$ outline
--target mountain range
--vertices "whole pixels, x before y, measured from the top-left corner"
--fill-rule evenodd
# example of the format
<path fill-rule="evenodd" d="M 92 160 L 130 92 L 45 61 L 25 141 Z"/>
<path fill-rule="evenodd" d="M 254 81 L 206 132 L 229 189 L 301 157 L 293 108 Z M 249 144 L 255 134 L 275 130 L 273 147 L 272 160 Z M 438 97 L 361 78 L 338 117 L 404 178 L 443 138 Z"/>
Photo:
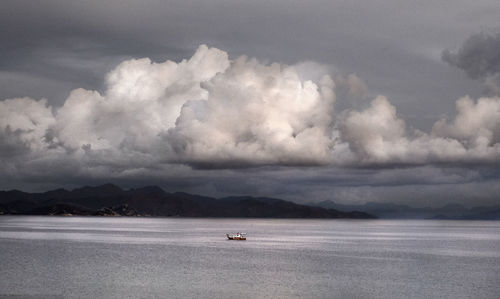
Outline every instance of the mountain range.
<path fill-rule="evenodd" d="M 316 206 L 325 208 L 334 209 L 341 211 L 346 211 L 351 210 L 362 211 L 377 216 L 378 218 L 393 219 L 429 219 L 484 220 L 500 220 L 500 206 L 480 206 L 471 208 L 467 208 L 458 204 L 448 204 L 441 207 L 426 207 L 416 208 L 405 205 L 392 203 L 384 203 L 370 202 L 359 205 L 348 205 L 336 203 L 331 200 L 316 202 Z"/>
<path fill-rule="evenodd" d="M 135 216 L 198 217 L 244 217 L 267 218 L 357 218 L 366 219 L 377 218 L 368 213 L 353 211 L 340 211 L 330 208 L 303 205 L 275 198 L 243 196 L 218 198 L 196 195 L 181 192 L 169 193 L 158 187 L 152 186 L 126 190 L 112 184 L 106 184 L 94 187 L 88 186 L 72 190 L 58 189 L 41 193 L 28 193 L 17 190 L 5 191 L 0 191 L 0 214 L 27 215 L 74 215 L 97 216 Z"/>

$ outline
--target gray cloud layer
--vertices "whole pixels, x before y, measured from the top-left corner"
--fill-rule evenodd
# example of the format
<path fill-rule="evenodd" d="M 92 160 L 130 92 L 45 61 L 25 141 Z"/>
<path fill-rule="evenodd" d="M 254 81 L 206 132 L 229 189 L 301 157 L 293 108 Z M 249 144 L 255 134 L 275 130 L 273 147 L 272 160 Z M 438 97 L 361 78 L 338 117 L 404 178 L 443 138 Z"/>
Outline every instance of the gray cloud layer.
<path fill-rule="evenodd" d="M 472 78 L 476 78 L 485 77 L 498 74 L 500 71 L 500 33 L 491 35 L 483 32 L 481 33 L 472 35 L 465 41 L 458 51 L 454 52 L 445 49 L 442 54 L 443 60 L 463 70 Z"/>
<path fill-rule="evenodd" d="M 469 36 L 457 51 L 445 50 L 442 53 L 442 59 L 451 65 L 457 67 L 465 72 L 470 77 L 474 79 L 482 79 L 487 92 L 491 94 L 500 95 L 500 33 L 492 34 L 483 32 Z"/>

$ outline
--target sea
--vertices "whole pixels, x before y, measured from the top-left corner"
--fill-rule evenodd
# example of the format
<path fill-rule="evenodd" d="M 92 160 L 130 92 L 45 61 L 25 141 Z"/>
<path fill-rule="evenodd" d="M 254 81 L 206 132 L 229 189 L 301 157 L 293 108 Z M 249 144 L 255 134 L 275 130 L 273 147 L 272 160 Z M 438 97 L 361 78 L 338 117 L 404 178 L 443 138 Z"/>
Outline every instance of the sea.
<path fill-rule="evenodd" d="M 398 220 L 222 219 L 188 218 L 0 216 L 0 298 L 500 298 L 500 221 Z M 225 234 L 247 232 L 247 241 L 227 241 Z"/>

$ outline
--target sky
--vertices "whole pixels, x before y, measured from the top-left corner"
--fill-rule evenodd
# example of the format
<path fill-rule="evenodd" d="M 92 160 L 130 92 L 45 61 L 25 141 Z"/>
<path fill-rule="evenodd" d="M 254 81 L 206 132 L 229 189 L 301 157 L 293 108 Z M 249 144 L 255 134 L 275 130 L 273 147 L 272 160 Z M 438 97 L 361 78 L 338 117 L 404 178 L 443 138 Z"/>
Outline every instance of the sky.
<path fill-rule="evenodd" d="M 496 1 L 252 1 L 198 0 L 174 1 L 144 0 L 76 1 L 48 0 L 42 1 L 4 0 L 0 4 L 0 189 L 42 191 L 60 187 L 69 188 L 113 182 L 125 188 L 157 184 L 168 191 L 182 191 L 214 196 L 236 195 L 273 196 L 305 203 L 329 199 L 339 203 L 394 202 L 416 206 L 440 206 L 451 203 L 473 206 L 500 204 L 500 181 L 500 3 Z"/>

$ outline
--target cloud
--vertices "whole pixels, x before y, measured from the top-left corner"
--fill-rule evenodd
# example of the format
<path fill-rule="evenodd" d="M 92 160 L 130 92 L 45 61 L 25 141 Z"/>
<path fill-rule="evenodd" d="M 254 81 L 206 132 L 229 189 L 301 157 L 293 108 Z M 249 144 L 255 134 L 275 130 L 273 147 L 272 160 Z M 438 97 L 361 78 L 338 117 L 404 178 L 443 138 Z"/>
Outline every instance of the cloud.
<path fill-rule="evenodd" d="M 180 170 L 180 166 L 187 165 L 193 168 L 244 168 L 260 166 L 295 166 L 390 167 L 395 165 L 464 164 L 498 164 L 500 157 L 500 97 L 486 97 L 475 100 L 467 97 L 457 100 L 457 115 L 453 120 L 442 119 L 435 123 L 431 132 L 426 133 L 409 127 L 386 97 L 378 96 L 364 109 L 334 110 L 337 93 L 353 97 L 367 98 L 365 84 L 355 75 L 329 77 L 324 71 L 330 68 L 314 67 L 314 63 L 302 63 L 298 65 L 266 64 L 244 56 L 231 60 L 226 52 L 202 45 L 189 60 L 156 63 L 146 58 L 125 60 L 107 75 L 104 92 L 81 89 L 74 89 L 60 108 L 51 108 L 44 99 L 17 98 L 0 101 L 0 151 L 2 170 L 0 176 L 31 177 L 35 176 L 127 178 Z"/>
<path fill-rule="evenodd" d="M 446 62 L 463 70 L 472 78 L 479 78 L 497 74 L 500 70 L 500 53 L 498 49 L 500 48 L 500 33 L 492 35 L 482 32 L 483 33 L 474 34 L 467 38 L 461 47 L 455 52 L 453 52 L 448 49 L 442 52 L 442 59 Z"/>
<path fill-rule="evenodd" d="M 182 106 L 189 100 L 205 99 L 208 93 L 199 84 L 211 78 L 217 73 L 223 71 L 229 66 L 229 61 L 226 53 L 217 49 L 201 46 L 192 58 L 178 63 L 167 61 L 163 63 L 154 63 L 147 59 L 134 59 L 123 62 L 107 75 L 107 92 L 104 96 L 97 92 L 80 89 L 72 91 L 65 103 L 57 112 L 57 124 L 53 129 L 57 143 L 70 150 L 82 152 L 81 147 L 85 146 L 85 152 L 95 154 L 97 150 L 102 153 L 112 151 L 143 154 L 148 155 L 157 154 L 156 150 L 168 150 L 157 148 L 160 141 L 159 135 L 174 126 Z"/>
<path fill-rule="evenodd" d="M 399 164 L 415 165 L 451 163 L 498 163 L 500 159 L 500 97 L 481 98 L 476 102 L 468 97 L 460 98 L 456 104 L 457 114 L 454 120 L 450 122 L 443 118 L 435 123 L 430 134 L 406 127 L 405 121 L 398 117 L 396 109 L 385 97 L 380 96 L 371 102 L 371 106 L 362 111 L 349 111 L 340 123 L 340 140 L 348 146 L 338 146 L 340 153 L 333 153 L 346 158 L 338 164 L 378 165 L 379 166 Z M 351 150 L 347 154 L 342 152 L 347 147 Z"/>
<path fill-rule="evenodd" d="M 326 164 L 330 161 L 332 142 L 330 134 L 333 119 L 334 83 L 327 75 L 317 84 L 310 81 L 301 81 L 296 71 L 293 67 L 276 64 L 262 65 L 257 60 L 241 57 L 233 61 L 230 68 L 202 85 L 208 93 L 206 100 L 189 101 L 183 106 L 175 127 L 170 129 L 165 137 L 167 143 L 173 145 L 176 158 L 189 164 L 210 167 L 249 165 L 277 164 L 284 165 L 317 165 Z"/>
<path fill-rule="evenodd" d="M 394 160 L 398 156 L 405 158 L 408 145 L 408 141 L 405 135 L 405 122 L 396 116 L 396 108 L 390 104 L 388 100 L 383 96 L 379 96 L 372 101 L 370 107 L 362 111 L 350 111 L 345 119 L 340 124 L 341 141 L 348 143 L 349 147 L 356 156 L 356 159 L 361 159 L 360 163 L 374 161 L 378 161 L 382 162 Z"/>
<path fill-rule="evenodd" d="M 477 102 L 466 96 L 458 100 L 456 104 L 457 115 L 453 122 L 449 123 L 442 119 L 435 123 L 432 131 L 434 135 L 444 138 L 451 139 L 459 141 L 466 150 L 467 157 L 463 156 L 462 160 L 473 159 L 498 162 L 500 159 L 500 97 L 485 98 L 478 99 Z"/>
<path fill-rule="evenodd" d="M 337 75 L 335 78 L 336 87 L 345 90 L 344 92 L 350 97 L 361 98 L 367 97 L 368 89 L 364 82 L 359 77 L 354 74 L 349 74 L 348 76 Z"/>
<path fill-rule="evenodd" d="M 47 106 L 47 101 L 44 99 L 38 101 L 28 98 L 16 98 L 0 101 L 0 157 L 14 156 L 24 154 L 31 152 L 36 152 L 44 149 L 46 142 L 44 138 L 46 132 L 51 126 L 55 124 L 55 120 L 51 108 Z"/>
<path fill-rule="evenodd" d="M 500 33 L 492 34 L 483 32 L 474 34 L 467 38 L 458 50 L 454 51 L 447 49 L 442 52 L 442 57 L 443 61 L 464 71 L 470 78 L 477 79 L 482 79 L 488 92 L 493 94 L 500 95 Z"/>

